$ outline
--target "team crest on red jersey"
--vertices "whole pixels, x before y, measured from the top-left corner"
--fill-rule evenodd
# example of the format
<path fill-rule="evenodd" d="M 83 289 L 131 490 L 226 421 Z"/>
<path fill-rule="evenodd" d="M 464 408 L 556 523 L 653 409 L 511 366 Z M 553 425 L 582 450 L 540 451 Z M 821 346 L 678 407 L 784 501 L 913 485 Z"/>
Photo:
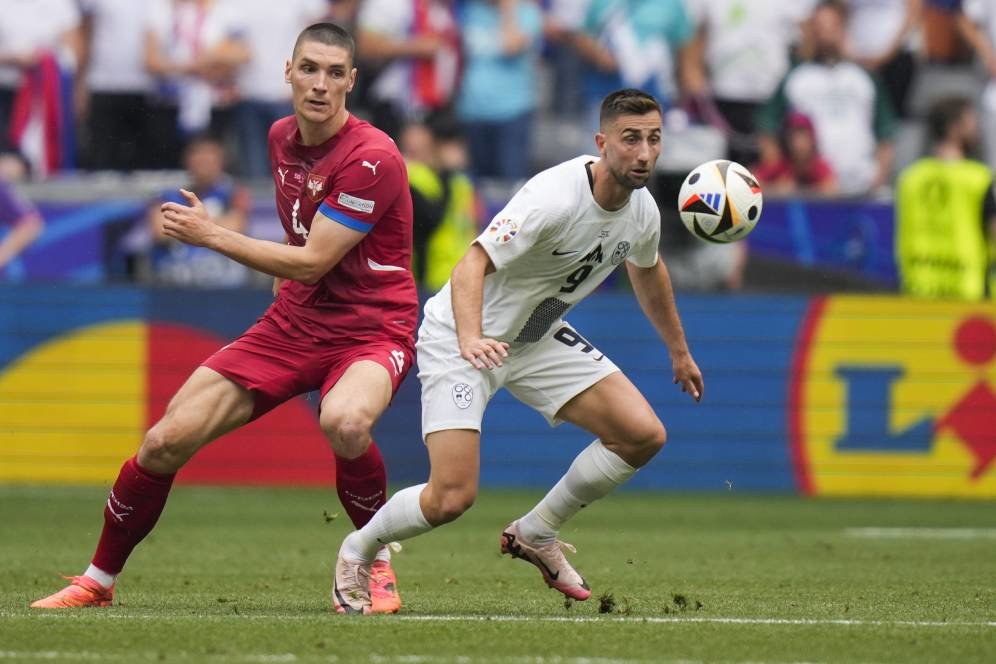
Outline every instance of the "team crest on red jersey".
<path fill-rule="evenodd" d="M 309 173 L 306 187 L 309 198 L 315 202 L 319 202 L 324 196 L 324 191 L 326 179 L 326 176 L 320 175 L 313 173 Z"/>

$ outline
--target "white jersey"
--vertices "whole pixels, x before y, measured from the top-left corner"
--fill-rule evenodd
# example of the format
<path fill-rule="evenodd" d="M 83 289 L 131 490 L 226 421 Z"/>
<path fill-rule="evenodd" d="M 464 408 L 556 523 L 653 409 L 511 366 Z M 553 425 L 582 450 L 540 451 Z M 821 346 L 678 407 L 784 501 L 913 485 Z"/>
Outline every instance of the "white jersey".
<path fill-rule="evenodd" d="M 537 342 L 568 311 L 596 288 L 624 259 L 642 267 L 653 267 L 658 259 L 660 216 L 656 202 L 646 188 L 633 191 L 628 203 L 619 211 L 606 211 L 595 202 L 591 188 L 589 165 L 599 160 L 595 156 L 581 156 L 534 175 L 514 196 L 476 241 L 489 255 L 497 270 L 484 278 L 482 329 L 484 336 L 507 342 Z M 450 282 L 425 304 L 424 316 L 427 321 L 455 331 Z"/>

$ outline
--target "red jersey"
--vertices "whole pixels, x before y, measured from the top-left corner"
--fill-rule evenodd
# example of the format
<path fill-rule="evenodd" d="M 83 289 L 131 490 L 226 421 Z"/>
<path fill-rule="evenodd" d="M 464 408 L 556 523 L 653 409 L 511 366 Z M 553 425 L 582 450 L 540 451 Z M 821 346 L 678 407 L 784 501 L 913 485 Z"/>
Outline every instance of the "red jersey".
<path fill-rule="evenodd" d="M 269 132 L 269 150 L 276 188 L 276 208 L 291 245 L 304 246 L 317 211 L 329 218 L 321 223 L 339 223 L 367 235 L 314 285 L 285 281 L 273 306 L 302 330 L 317 339 L 400 339 L 412 341 L 417 327 L 418 297 L 411 269 L 413 211 L 406 166 L 394 142 L 381 131 L 351 115 L 340 131 L 321 145 L 303 146 L 294 115 L 275 122 Z"/>

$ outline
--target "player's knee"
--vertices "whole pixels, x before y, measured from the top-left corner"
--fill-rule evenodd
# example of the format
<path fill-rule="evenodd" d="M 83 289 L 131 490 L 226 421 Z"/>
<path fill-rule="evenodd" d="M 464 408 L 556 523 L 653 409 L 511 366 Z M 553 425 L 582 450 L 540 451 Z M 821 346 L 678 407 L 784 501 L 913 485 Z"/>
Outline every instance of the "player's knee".
<path fill-rule="evenodd" d="M 182 442 L 179 435 L 166 424 L 161 422 L 147 432 L 138 453 L 138 461 L 140 466 L 148 471 L 165 474 L 171 474 L 177 472 L 191 456 L 190 450 Z"/>
<path fill-rule="evenodd" d="M 667 432 L 662 422 L 655 417 L 653 422 L 643 433 L 643 437 L 640 443 L 643 447 L 655 454 L 661 450 L 667 439 Z"/>
<path fill-rule="evenodd" d="M 428 513 L 424 515 L 429 522 L 436 526 L 451 522 L 455 520 L 472 507 L 476 499 L 476 490 L 466 487 L 462 487 L 433 492 L 434 499 L 429 507 Z"/>
<path fill-rule="evenodd" d="M 642 467 L 660 451 L 666 440 L 666 431 L 664 426 L 656 416 L 650 416 L 632 422 L 625 432 L 620 436 L 618 441 L 602 441 L 606 446 L 628 463 L 635 467 Z"/>
<path fill-rule="evenodd" d="M 343 413 L 326 415 L 323 413 L 320 424 L 323 431 L 331 443 L 336 454 L 346 458 L 353 458 L 363 453 L 369 445 L 373 419 L 361 413 Z"/>

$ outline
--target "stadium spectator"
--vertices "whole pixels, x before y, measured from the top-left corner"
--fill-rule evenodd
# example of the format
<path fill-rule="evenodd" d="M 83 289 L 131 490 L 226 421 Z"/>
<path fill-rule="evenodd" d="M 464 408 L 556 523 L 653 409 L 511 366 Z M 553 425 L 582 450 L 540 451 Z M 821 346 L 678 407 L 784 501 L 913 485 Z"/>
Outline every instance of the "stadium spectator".
<path fill-rule="evenodd" d="M 423 124 L 412 124 L 403 131 L 400 145 L 406 160 L 413 203 L 413 269 L 418 283 L 431 292 L 438 291 L 447 281 L 453 268 L 478 234 L 476 208 L 476 193 L 472 182 L 465 173 L 468 161 L 466 146 L 461 135 L 455 127 L 437 124 L 431 129 Z"/>
<path fill-rule="evenodd" d="M 932 145 L 930 154 L 913 163 L 902 172 L 897 182 L 896 203 L 896 258 L 903 292 L 920 297 L 957 299 L 974 301 L 993 296 L 996 285 L 996 250 L 996 197 L 991 169 L 973 158 L 980 146 L 979 118 L 972 101 L 961 97 L 940 99 L 929 111 L 927 122 Z"/>
<path fill-rule="evenodd" d="M 845 56 L 847 14 L 844 6 L 831 0 L 824 0 L 815 8 L 811 21 L 813 58 L 797 65 L 786 74 L 775 93 L 759 111 L 758 122 L 762 163 L 775 163 L 781 159 L 778 135 L 788 113 L 794 110 L 806 115 L 813 121 L 819 150 L 832 166 L 838 178 L 841 194 L 861 195 L 885 186 L 891 174 L 893 151 L 892 139 L 896 130 L 895 115 L 890 102 L 876 78 Z"/>
<path fill-rule="evenodd" d="M 965 39 L 970 43 L 989 78 L 982 96 L 982 115 L 984 119 L 983 135 L 985 143 L 985 158 L 991 166 L 996 167 L 996 0 L 964 0 L 962 6 L 963 14 L 957 19 L 960 30 Z"/>
<path fill-rule="evenodd" d="M 152 88 L 151 79 L 143 64 L 144 42 L 143 31 L 134 27 L 141 25 L 146 12 L 145 4 L 126 0 L 79 0 L 83 16 L 84 53 L 80 66 L 80 75 L 85 82 L 84 91 L 80 98 L 80 110 L 85 120 L 84 131 L 80 141 L 83 148 L 82 161 L 84 166 L 93 169 L 133 170 L 155 166 L 151 158 L 162 137 L 158 132 L 161 125 L 153 116 L 156 111 L 147 101 Z"/>
<path fill-rule="evenodd" d="M 79 10 L 75 0 L 13 0 L 4 3 L 0 20 L 0 152 L 18 149 L 26 156 L 35 175 L 45 175 L 49 170 L 67 165 L 71 162 L 72 132 L 74 122 L 72 86 L 70 80 L 80 58 L 82 45 Z M 19 116 L 14 118 L 15 96 L 24 96 Z M 44 117 L 34 115 L 41 110 Z"/>
<path fill-rule="evenodd" d="M 585 98 L 590 122 L 595 127 L 602 99 L 610 92 L 621 87 L 637 88 L 654 95 L 661 103 L 665 110 L 677 101 L 679 93 L 679 81 L 687 80 L 694 65 L 693 55 L 687 47 L 695 32 L 682 0 L 592 0 L 585 17 L 584 28 L 577 40 L 577 47 L 589 65 L 585 83 Z"/>
<path fill-rule="evenodd" d="M 37 239 L 44 229 L 43 219 L 35 206 L 16 192 L 8 181 L 0 175 L 0 230 L 5 232 L 0 239 L 0 278 L 4 275 L 9 264 Z"/>
<path fill-rule="evenodd" d="M 164 116 L 173 119 L 163 127 L 157 151 L 159 166 L 174 167 L 178 164 L 179 151 L 186 138 L 211 129 L 213 108 L 233 102 L 235 95 L 234 81 L 237 67 L 249 60 L 248 46 L 239 37 L 240 23 L 236 14 L 238 6 L 215 0 L 156 0 L 147 10 L 144 32 L 145 46 L 144 63 L 149 73 L 155 78 L 157 102 Z M 215 130 L 221 129 L 219 119 L 215 117 Z"/>
<path fill-rule="evenodd" d="M 849 0 L 848 41 L 848 56 L 880 79 L 895 109 L 900 116 L 906 116 L 906 104 L 915 69 L 915 59 L 911 47 L 911 35 L 921 27 L 924 0 Z"/>
<path fill-rule="evenodd" d="M 471 172 L 476 177 L 498 177 L 512 182 L 528 176 L 531 131 L 536 100 L 537 67 L 542 31 L 542 13 L 532 0 L 469 0 L 462 9 L 460 24 L 465 58 L 465 62 L 457 106 L 458 114 L 467 132 L 471 161 Z"/>
<path fill-rule="evenodd" d="M 590 0 L 548 0 L 544 17 L 544 40 L 547 46 L 546 56 L 551 66 L 554 80 L 550 103 L 550 108 L 556 115 L 580 119 L 584 117 L 584 84 L 585 64 L 574 45 L 582 30 Z"/>
<path fill-rule="evenodd" d="M 285 73 L 291 84 L 295 114 L 278 122 L 269 133 L 277 207 L 286 240 L 283 244 L 254 239 L 215 224 L 195 193 L 183 191 L 187 204 L 165 203 L 163 209 L 165 235 L 194 246 L 207 247 L 275 278 L 281 286 L 273 304 L 247 332 L 212 355 L 195 370 L 171 400 L 163 417 L 148 431 L 136 455 L 124 463 L 106 501 L 103 530 L 90 566 L 63 589 L 32 604 L 36 609 L 111 605 L 115 581 L 135 547 L 152 531 L 166 503 L 176 472 L 203 446 L 299 394 L 321 390 L 319 423 L 336 454 L 336 488 L 347 514 L 360 528 L 386 499 L 386 471 L 370 432 L 388 405 L 414 360 L 413 337 L 418 316 L 418 295 L 410 272 L 411 205 L 404 163 L 393 142 L 381 132 L 349 113 L 344 102 L 356 79 L 353 38 L 337 26 L 325 23 L 308 26 L 298 39 Z M 379 612 L 396 612 L 401 604 L 386 548 L 367 579 Z"/>
<path fill-rule="evenodd" d="M 244 286 L 249 282 L 250 272 L 247 267 L 205 247 L 189 245 L 164 235 L 162 205 L 167 202 L 184 203 L 185 199 L 173 188 L 152 204 L 147 214 L 147 220 L 152 243 L 144 272 L 150 282 L 155 284 L 199 288 L 223 288 Z M 184 187 L 198 196 L 213 222 L 231 231 L 245 233 L 252 203 L 249 191 L 236 183 L 224 170 L 224 148 L 218 140 L 206 135 L 191 138 L 184 150 L 184 163 L 188 180 Z"/>
<path fill-rule="evenodd" d="M 265 177 L 270 174 L 266 137 L 270 127 L 275 121 L 292 113 L 289 87 L 283 80 L 283 67 L 286 56 L 300 31 L 307 26 L 324 18 L 329 8 L 327 0 L 284 0 L 278 3 L 271 0 L 241 0 L 238 11 L 239 37 L 249 48 L 249 61 L 239 68 L 237 81 L 239 100 L 234 110 L 238 140 L 239 166 L 242 174 L 256 178 Z"/>
<path fill-rule="evenodd" d="M 392 136 L 397 136 L 404 124 L 446 109 L 451 104 L 458 85 L 460 73 L 460 35 L 451 0 L 366 0 L 361 4 L 357 20 L 357 40 L 358 56 L 370 71 L 379 70 L 369 88 L 368 97 L 373 123 Z"/>
<path fill-rule="evenodd" d="M 772 2 L 768 0 L 689 0 L 688 7 L 697 32 L 689 47 L 693 64 L 688 67 L 687 93 L 693 109 L 701 119 L 724 130 L 728 138 L 729 158 L 743 164 L 753 163 L 758 157 L 755 118 L 758 107 L 770 97 L 789 68 L 790 48 L 801 39 L 801 25 L 809 17 L 814 0 L 787 2 Z"/>
<path fill-rule="evenodd" d="M 330 21 L 352 32 L 355 29 L 361 3 L 361 0 L 330 0 L 327 4 L 327 14 L 326 18 Z"/>
<path fill-rule="evenodd" d="M 801 113 L 792 110 L 786 117 L 782 134 L 779 160 L 757 164 L 752 171 L 764 186 L 765 193 L 778 195 L 805 194 L 833 195 L 838 192 L 837 179 L 830 164 L 820 155 L 813 123 L 808 117 Z"/>
<path fill-rule="evenodd" d="M 923 40 L 923 53 L 926 63 L 944 65 L 963 64 L 971 60 L 971 49 L 958 26 L 961 15 L 962 0 L 926 0 L 921 24 Z"/>
<path fill-rule="evenodd" d="M 546 417 L 551 426 L 566 420 L 592 433 L 597 439 L 577 456 L 565 475 L 531 512 L 507 525 L 501 535 L 501 551 L 539 567 L 547 585 L 578 601 L 591 596 L 588 584 L 566 558 L 557 537 L 562 526 L 579 511 L 626 482 L 663 447 L 666 430 L 645 398 L 614 364 L 561 318 L 623 262 L 640 303 L 670 352 L 674 382 L 698 402 L 703 392 L 702 376 L 687 346 L 665 266 L 657 252 L 661 224 L 656 202 L 645 189 L 661 150 L 661 107 L 650 95 L 636 90 L 622 90 L 607 96 L 596 141 L 601 158 L 577 157 L 538 174 L 524 185 L 479 237 L 454 269 L 450 282 L 426 304 L 418 341 L 423 431 L 431 467 L 428 482 L 396 492 L 367 525 L 344 538 L 336 565 L 333 603 L 340 613 L 369 614 L 372 602 L 365 581 L 381 541 L 405 540 L 457 519 L 475 502 L 479 479 L 481 423 L 489 401 L 503 387 Z"/>

